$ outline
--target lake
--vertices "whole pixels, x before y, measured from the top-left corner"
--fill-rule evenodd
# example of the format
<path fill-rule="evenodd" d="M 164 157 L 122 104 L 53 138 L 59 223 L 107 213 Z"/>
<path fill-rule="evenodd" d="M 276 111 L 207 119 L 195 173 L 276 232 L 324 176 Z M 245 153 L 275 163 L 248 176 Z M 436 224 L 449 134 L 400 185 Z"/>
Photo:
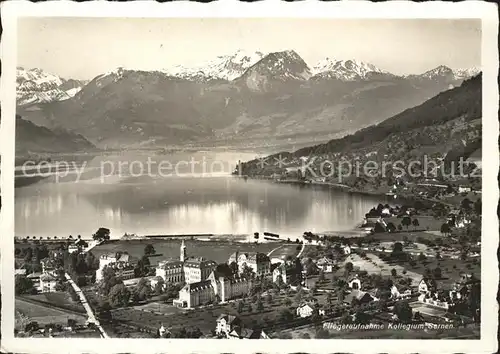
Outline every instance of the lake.
<path fill-rule="evenodd" d="M 112 238 L 119 238 L 126 232 L 142 235 L 165 234 L 251 234 L 255 232 L 270 232 L 294 239 L 305 231 L 319 232 L 348 230 L 359 224 L 367 211 L 382 200 L 378 197 L 353 194 L 319 187 L 280 184 L 267 181 L 246 179 L 230 176 L 239 159 L 243 161 L 255 158 L 255 154 L 232 152 L 192 152 L 155 155 L 145 152 L 129 152 L 119 154 L 96 156 L 82 166 L 71 167 L 69 174 L 65 166 L 44 166 L 45 178 L 33 184 L 15 190 L 15 236 L 51 236 L 63 237 L 81 235 L 86 239 L 101 226 L 111 229 Z"/>

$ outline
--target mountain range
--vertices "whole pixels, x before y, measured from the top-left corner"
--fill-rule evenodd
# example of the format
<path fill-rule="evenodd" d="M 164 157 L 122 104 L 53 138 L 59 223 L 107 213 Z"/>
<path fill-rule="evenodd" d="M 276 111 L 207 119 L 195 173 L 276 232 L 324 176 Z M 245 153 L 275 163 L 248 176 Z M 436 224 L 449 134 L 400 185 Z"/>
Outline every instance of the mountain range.
<path fill-rule="evenodd" d="M 207 64 L 189 68 L 177 67 L 155 71 L 132 70 L 120 68 L 98 76 L 87 83 L 62 79 L 36 70 L 30 80 L 30 71 L 18 70 L 18 114 L 38 125 L 50 128 L 61 128 L 81 134 L 100 147 L 160 146 L 202 141 L 238 144 L 253 141 L 289 140 L 302 136 L 329 139 L 334 135 L 342 136 L 371 125 L 419 104 L 439 93 L 459 85 L 466 78 L 477 73 L 478 69 L 455 70 L 442 66 L 418 75 L 397 76 L 370 64 L 352 60 L 325 59 L 311 67 L 293 50 L 266 54 L 238 52 L 232 55 L 218 57 Z"/>
<path fill-rule="evenodd" d="M 16 115 L 16 158 L 28 157 L 34 155 L 42 153 L 73 153 L 81 151 L 88 151 L 96 147 L 82 136 L 78 134 L 68 131 L 62 128 L 49 129 L 45 127 L 39 126 L 21 117 Z"/>
<path fill-rule="evenodd" d="M 400 161 L 421 161 L 425 157 L 434 162 L 441 162 L 448 166 L 453 161 L 457 162 L 470 159 L 480 167 L 482 137 L 482 74 L 465 81 L 459 86 L 441 93 L 419 105 L 408 109 L 379 123 L 360 130 L 353 134 L 291 152 L 281 152 L 267 157 L 267 161 L 271 161 L 275 158 L 287 162 L 287 167 L 300 166 L 300 160 L 312 161 L 310 167 L 316 170 L 322 161 L 357 161 L 362 166 L 364 161 L 383 161 L 391 169 L 391 164 Z M 261 160 L 256 159 L 242 164 L 241 173 L 248 175 L 271 175 L 277 172 L 283 172 L 285 166 L 277 166 L 272 164 L 262 165 Z M 355 187 L 360 179 L 357 175 L 342 182 Z"/>
<path fill-rule="evenodd" d="M 56 75 L 49 73 L 37 68 L 27 70 L 19 66 L 16 71 L 16 97 L 18 105 L 26 105 L 36 103 L 42 103 L 65 100 L 71 98 L 80 91 L 83 86 L 88 82 L 84 80 L 64 79 Z"/>

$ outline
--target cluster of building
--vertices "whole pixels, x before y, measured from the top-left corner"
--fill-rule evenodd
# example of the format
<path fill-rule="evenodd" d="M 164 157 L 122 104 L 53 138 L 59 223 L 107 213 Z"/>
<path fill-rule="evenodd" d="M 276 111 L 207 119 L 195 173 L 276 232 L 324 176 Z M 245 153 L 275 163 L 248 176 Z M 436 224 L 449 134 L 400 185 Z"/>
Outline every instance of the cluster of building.
<path fill-rule="evenodd" d="M 231 299 L 242 296 L 250 291 L 253 283 L 253 278 L 243 273 L 248 266 L 256 276 L 270 274 L 271 261 L 265 254 L 253 252 L 251 253 L 241 253 L 237 251 L 229 257 L 228 264 L 236 263 L 237 267 L 236 273 L 225 271 L 217 270 L 217 264 L 212 261 L 206 261 L 202 259 L 198 259 L 183 261 L 184 269 L 188 268 L 188 271 L 184 270 L 184 280 L 186 284 L 179 292 L 178 298 L 173 301 L 174 306 L 190 308 L 215 302 L 225 302 Z M 186 249 L 184 243 L 181 244 L 181 262 L 186 259 Z M 162 271 L 157 271 L 157 275 L 161 275 Z M 163 268 L 169 264 L 164 263 Z M 193 272 L 193 268 L 198 270 Z"/>
<path fill-rule="evenodd" d="M 99 261 L 99 267 L 96 271 L 96 281 L 99 282 L 103 277 L 103 272 L 104 268 L 110 268 L 115 271 L 115 275 L 118 279 L 125 280 L 131 279 L 135 277 L 135 273 L 134 266 L 131 262 L 129 254 L 125 253 L 119 253 L 111 254 L 110 253 L 101 255 Z"/>
<path fill-rule="evenodd" d="M 184 240 L 180 247 L 180 259 L 166 260 L 159 262 L 155 270 L 155 275 L 147 278 L 153 289 L 161 281 L 164 285 L 181 283 L 185 284 L 179 292 L 178 297 L 172 302 L 176 307 L 191 308 L 215 302 L 223 302 L 247 294 L 252 286 L 253 278 L 243 273 L 248 267 L 256 276 L 271 275 L 271 263 L 269 257 L 263 253 L 251 252 L 235 252 L 229 257 L 228 264 L 236 263 L 237 267 L 236 273 L 218 270 L 217 262 L 200 257 L 188 257 Z M 96 281 L 101 281 L 103 272 L 106 267 L 112 267 L 115 271 L 115 276 L 123 280 L 126 286 L 134 286 L 134 268 L 127 253 L 113 255 L 109 254 L 102 255 L 99 260 L 99 268 L 96 272 Z"/>
<path fill-rule="evenodd" d="M 470 295 L 472 287 L 480 284 L 480 280 L 475 278 L 470 274 L 464 274 L 460 280 L 454 283 L 451 289 L 446 290 L 442 289 L 438 289 L 437 284 L 433 279 L 427 278 L 424 277 L 418 285 L 418 290 L 419 294 L 418 300 L 423 303 L 441 308 L 445 310 L 449 309 L 458 302 L 465 299 Z"/>
<path fill-rule="evenodd" d="M 216 321 L 216 327 L 215 331 L 216 335 L 220 338 L 235 339 L 269 339 L 269 336 L 261 329 L 254 329 L 246 328 L 239 317 L 225 314 L 221 314 Z"/>

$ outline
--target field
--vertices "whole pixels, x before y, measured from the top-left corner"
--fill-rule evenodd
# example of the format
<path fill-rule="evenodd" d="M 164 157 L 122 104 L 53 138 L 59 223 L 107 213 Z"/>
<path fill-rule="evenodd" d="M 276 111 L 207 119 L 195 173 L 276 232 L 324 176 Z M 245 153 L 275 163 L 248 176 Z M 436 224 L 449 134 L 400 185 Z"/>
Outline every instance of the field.
<path fill-rule="evenodd" d="M 463 261 L 459 259 L 445 258 L 438 260 L 435 258 L 428 258 L 424 261 L 417 261 L 414 267 L 407 262 L 403 263 L 392 263 L 381 260 L 376 254 L 365 252 L 369 260 L 362 259 L 358 254 L 351 254 L 341 265 L 342 268 L 346 262 L 352 262 L 355 269 L 365 270 L 370 274 L 380 274 L 383 276 L 391 276 L 391 270 L 395 269 L 398 275 L 402 275 L 405 270 L 404 278 L 409 277 L 413 280 L 412 286 L 416 286 L 425 274 L 427 268 L 431 270 L 440 267 L 442 274 L 441 279 L 437 279 L 439 288 L 443 286 L 448 287 L 461 278 L 461 274 L 466 273 L 473 274 L 480 279 L 480 259 L 478 258 Z"/>
<path fill-rule="evenodd" d="M 419 226 L 415 227 L 412 225 L 409 226 L 408 229 L 404 226 L 403 227 L 402 233 L 406 232 L 415 231 L 415 230 L 420 231 L 440 231 L 441 225 L 447 221 L 443 218 L 437 218 L 437 219 L 432 216 L 426 216 L 416 215 L 411 217 L 412 221 L 416 218 L 419 222 Z M 386 223 L 392 222 L 397 228 L 400 223 L 401 225 L 402 218 L 392 217 L 384 218 Z"/>
<path fill-rule="evenodd" d="M 267 253 L 280 245 L 273 243 L 248 243 L 225 241 L 207 241 L 185 240 L 186 247 L 188 256 L 198 257 L 202 257 L 213 260 L 219 263 L 225 263 L 233 252 L 238 250 L 241 252 L 260 252 Z M 181 240 L 135 240 L 129 241 L 115 242 L 98 246 L 93 249 L 92 253 L 98 256 L 109 252 L 113 253 L 119 251 L 127 251 L 130 255 L 138 258 L 143 256 L 145 245 L 149 244 L 153 245 L 157 254 L 162 254 L 162 257 L 154 257 L 150 259 L 153 265 L 160 260 L 167 258 L 178 259 L 180 252 Z"/>
<path fill-rule="evenodd" d="M 352 254 L 347 257 L 344 263 L 351 262 L 355 269 L 364 270 L 368 272 L 368 274 L 379 274 L 383 276 L 391 277 L 391 271 L 393 268 L 397 270 L 397 274 L 401 275 L 405 268 L 397 264 L 391 265 L 385 262 L 375 255 L 370 253 L 366 253 L 369 260 L 362 259 L 358 254 Z M 422 275 L 419 273 L 407 270 L 404 276 L 412 278 L 413 284 L 415 287 L 422 278 Z"/>
<path fill-rule="evenodd" d="M 282 259 L 282 260 L 286 259 L 287 256 L 293 256 L 297 255 L 301 247 L 301 245 L 297 244 L 285 244 L 280 246 L 278 245 L 274 245 L 275 247 L 279 247 L 274 249 L 270 255 L 270 259 L 277 258 Z"/>
<path fill-rule="evenodd" d="M 416 302 L 409 304 L 412 308 L 413 312 L 419 311 L 421 314 L 431 316 L 437 317 L 441 317 L 445 315 L 446 314 L 446 310 L 437 308 L 423 303 L 417 302 Z"/>
<path fill-rule="evenodd" d="M 84 324 L 87 319 L 87 317 L 83 315 L 78 315 L 51 308 L 46 307 L 17 298 L 15 299 L 16 321 L 16 327 L 21 327 L 31 321 L 37 321 L 40 325 L 52 323 L 66 324 L 68 319 L 73 318 L 80 324 Z"/>
<path fill-rule="evenodd" d="M 438 267 L 442 270 L 442 278 L 437 281 L 439 287 L 444 286 L 448 287 L 461 278 L 461 274 L 465 273 L 470 274 L 474 274 L 477 279 L 481 277 L 481 264 L 479 257 L 478 258 L 465 260 L 446 258 L 439 260 L 434 259 L 436 258 L 428 258 L 424 263 L 418 262 L 414 268 L 408 264 L 404 264 L 404 267 L 408 270 L 408 274 L 410 271 L 425 275 L 425 268 L 432 270 Z"/>
<path fill-rule="evenodd" d="M 76 311 L 80 312 L 84 312 L 84 309 L 80 302 L 74 302 L 70 297 L 69 293 L 65 292 L 52 292 L 48 293 L 44 293 L 35 295 L 25 295 L 24 297 L 41 303 L 42 306 L 45 303 L 51 304 L 55 306 L 59 306 Z"/>
<path fill-rule="evenodd" d="M 263 297 L 263 311 L 257 311 L 256 306 L 250 299 L 246 300 L 244 311 L 238 314 L 237 307 L 237 301 L 191 310 L 176 309 L 171 305 L 152 303 L 147 305 L 130 308 L 117 309 L 113 311 L 113 319 L 118 320 L 125 325 L 132 325 L 145 328 L 155 332 L 162 324 L 168 328 L 181 328 L 179 327 L 191 328 L 198 327 L 205 335 L 209 335 L 215 327 L 217 317 L 221 314 L 230 314 L 239 316 L 245 325 L 253 327 L 268 327 L 273 325 L 279 321 L 279 316 L 284 309 L 288 309 L 293 313 L 297 305 L 293 293 L 288 296 L 291 302 L 290 308 L 284 304 L 285 294 L 274 294 L 270 303 L 267 298 Z M 326 294 L 318 294 L 315 297 L 321 305 L 326 302 Z M 252 311 L 247 310 L 250 303 L 252 307 Z"/>
<path fill-rule="evenodd" d="M 404 230 L 396 232 L 388 233 L 387 232 L 381 233 L 376 233 L 369 237 L 380 241 L 385 241 L 402 242 L 406 237 L 409 241 L 416 242 L 417 238 L 422 238 L 430 241 L 434 241 L 439 238 L 443 238 L 443 242 L 445 239 L 439 232 L 435 231 L 413 231 L 411 226 L 408 231 Z"/>

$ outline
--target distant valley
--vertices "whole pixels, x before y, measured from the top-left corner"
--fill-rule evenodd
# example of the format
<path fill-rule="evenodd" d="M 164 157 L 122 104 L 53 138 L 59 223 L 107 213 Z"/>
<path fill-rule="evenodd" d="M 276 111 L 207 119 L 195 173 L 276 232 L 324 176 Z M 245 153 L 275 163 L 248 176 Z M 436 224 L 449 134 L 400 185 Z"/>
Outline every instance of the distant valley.
<path fill-rule="evenodd" d="M 17 113 L 25 119 L 52 130 L 61 129 L 79 135 L 101 149 L 156 147 L 190 144 L 241 146 L 258 145 L 292 145 L 296 142 L 321 142 L 351 134 L 360 129 L 378 123 L 411 107 L 418 105 L 441 92 L 461 84 L 463 80 L 478 73 L 478 69 L 455 70 L 442 66 L 418 75 L 397 76 L 370 64 L 351 60 L 325 59 L 310 67 L 296 52 L 290 50 L 266 54 L 238 52 L 228 56 L 220 56 L 208 63 L 192 68 L 176 67 L 155 71 L 129 70 L 122 68 L 97 76 L 89 82 L 66 80 L 39 70 L 18 69 Z"/>

